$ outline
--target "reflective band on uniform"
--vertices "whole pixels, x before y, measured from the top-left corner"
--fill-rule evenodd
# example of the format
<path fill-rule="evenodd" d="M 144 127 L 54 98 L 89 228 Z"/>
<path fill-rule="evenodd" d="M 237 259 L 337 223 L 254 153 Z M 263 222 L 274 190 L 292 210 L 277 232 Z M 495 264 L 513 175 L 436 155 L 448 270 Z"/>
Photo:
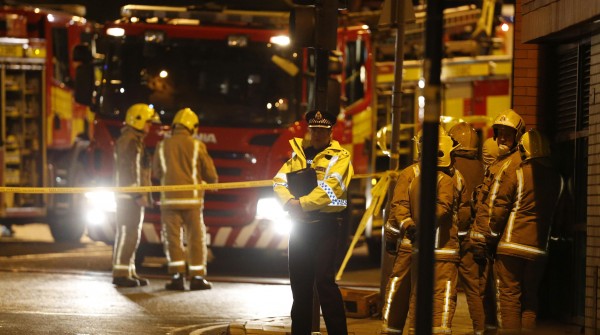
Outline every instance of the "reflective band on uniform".
<path fill-rule="evenodd" d="M 393 298 L 398 288 L 398 283 L 400 279 L 399 277 L 392 277 L 392 278 L 390 282 L 390 289 L 387 296 L 386 295 L 385 304 L 383 308 L 383 321 L 385 326 L 387 327 L 387 324 Z"/>
<path fill-rule="evenodd" d="M 168 266 L 171 267 L 181 266 L 185 266 L 185 261 L 171 261 L 173 262 L 168 262 Z"/>
<path fill-rule="evenodd" d="M 196 265 L 198 266 L 189 265 L 188 267 L 190 271 L 200 271 L 205 269 L 205 266 L 203 265 Z"/>
<path fill-rule="evenodd" d="M 450 304 L 451 294 L 451 281 L 449 280 L 447 281 L 446 282 L 446 288 L 444 294 L 444 301 L 443 312 L 442 316 L 441 329 L 449 329 L 448 325 L 449 323 Z"/>
<path fill-rule="evenodd" d="M 412 219 L 413 218 L 408 217 L 410 218 L 407 218 L 401 221 L 400 223 L 400 227 L 404 227 L 404 225 L 405 223 L 414 222 Z"/>
<path fill-rule="evenodd" d="M 204 202 L 200 199 L 183 199 L 174 198 L 170 199 L 167 199 L 161 200 L 161 205 L 199 205 L 203 203 Z"/>
<path fill-rule="evenodd" d="M 522 168 L 519 168 L 516 172 L 518 184 L 516 200 L 511 211 L 506 229 L 506 239 L 505 237 L 506 242 L 510 242 L 512 236 L 512 232 L 514 225 L 516 216 L 518 211 L 519 211 L 521 202 L 522 202 L 523 194 L 524 181 Z"/>
<path fill-rule="evenodd" d="M 198 161 L 199 145 L 200 141 L 194 141 L 194 151 L 192 163 L 192 177 L 193 185 L 195 185 L 199 184 L 198 173 L 197 175 Z M 193 193 L 193 197 L 198 197 L 198 190 L 194 190 Z"/>
<path fill-rule="evenodd" d="M 129 265 L 115 264 L 113 265 L 113 269 L 122 270 L 129 270 Z"/>
<path fill-rule="evenodd" d="M 449 255 L 455 255 L 459 253 L 459 251 L 455 249 L 436 249 L 435 248 L 434 253 L 438 254 Z"/>
<path fill-rule="evenodd" d="M 512 242 L 499 242 L 498 247 L 499 248 L 503 248 L 517 250 L 535 254 L 540 255 L 546 255 L 547 253 L 546 251 L 539 248 L 529 246 Z"/>

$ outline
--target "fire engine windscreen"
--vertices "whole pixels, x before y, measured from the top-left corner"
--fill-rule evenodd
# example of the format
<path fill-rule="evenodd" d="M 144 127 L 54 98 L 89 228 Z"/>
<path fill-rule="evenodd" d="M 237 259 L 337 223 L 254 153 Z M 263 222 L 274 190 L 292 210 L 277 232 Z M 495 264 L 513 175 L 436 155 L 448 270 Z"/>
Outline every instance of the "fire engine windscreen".
<path fill-rule="evenodd" d="M 99 112 L 105 115 L 113 115 L 121 117 L 131 104 L 141 102 L 152 104 L 159 113 L 163 123 L 169 124 L 178 109 L 188 107 L 198 113 L 202 126 L 254 127 L 285 127 L 298 118 L 299 103 L 293 99 L 299 95 L 301 80 L 299 72 L 289 70 L 299 66 L 299 60 L 292 57 L 292 51 L 274 44 L 261 43 L 249 41 L 245 47 L 232 47 L 224 40 L 174 39 L 166 40 L 161 43 L 147 43 L 141 37 L 129 36 L 116 40 L 109 51 Z"/>

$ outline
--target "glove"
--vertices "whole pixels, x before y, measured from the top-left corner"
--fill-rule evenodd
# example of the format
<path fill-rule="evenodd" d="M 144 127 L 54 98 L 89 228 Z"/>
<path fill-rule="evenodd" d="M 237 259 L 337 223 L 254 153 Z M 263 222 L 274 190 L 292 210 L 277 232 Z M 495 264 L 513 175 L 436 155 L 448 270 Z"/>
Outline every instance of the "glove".
<path fill-rule="evenodd" d="M 386 253 L 387 253 L 394 256 L 397 254 L 397 239 L 395 240 L 390 240 L 386 239 L 385 242 L 385 249 Z"/>
<path fill-rule="evenodd" d="M 483 266 L 487 263 L 487 253 L 485 247 L 473 245 L 471 248 L 471 253 L 473 254 L 473 258 L 476 263 Z"/>
<path fill-rule="evenodd" d="M 411 244 L 415 244 L 417 235 L 417 229 L 415 225 L 411 225 L 407 227 L 405 231 L 405 237 L 409 239 L 411 242 Z"/>

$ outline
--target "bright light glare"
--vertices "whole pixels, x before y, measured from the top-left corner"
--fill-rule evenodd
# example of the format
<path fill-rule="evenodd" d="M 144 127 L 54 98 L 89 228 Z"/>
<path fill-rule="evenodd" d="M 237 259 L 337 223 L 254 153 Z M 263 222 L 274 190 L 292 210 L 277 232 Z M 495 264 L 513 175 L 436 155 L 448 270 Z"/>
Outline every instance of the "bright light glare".
<path fill-rule="evenodd" d="M 422 89 L 425 87 L 425 81 L 424 79 L 420 79 L 418 82 L 418 87 Z"/>
<path fill-rule="evenodd" d="M 54 22 L 55 20 L 55 19 L 54 15 L 50 14 L 48 14 L 47 18 L 49 22 Z"/>
<path fill-rule="evenodd" d="M 106 222 L 107 220 L 105 212 L 97 209 L 92 209 L 88 211 L 87 211 L 85 215 L 86 222 L 87 222 L 92 225 L 100 225 Z"/>
<path fill-rule="evenodd" d="M 501 30 L 505 32 L 507 32 L 509 29 L 509 25 L 505 23 L 504 22 L 501 26 Z"/>
<path fill-rule="evenodd" d="M 116 203 L 115 196 L 113 192 L 105 191 L 97 191 L 93 192 L 89 192 L 85 193 L 86 200 L 88 198 L 88 203 L 92 210 L 95 209 L 110 212 L 116 212 Z"/>
<path fill-rule="evenodd" d="M 290 43 L 290 39 L 288 36 L 284 35 L 279 35 L 277 36 L 273 36 L 270 38 L 270 42 L 277 45 L 282 46 L 288 46 Z"/>
<path fill-rule="evenodd" d="M 262 198 L 258 200 L 257 207 L 257 213 L 256 215 L 257 219 L 260 219 L 272 221 L 274 225 L 274 229 L 280 234 L 289 234 L 291 227 L 291 220 L 288 214 L 284 211 L 282 207 L 279 203 L 275 198 Z"/>
<path fill-rule="evenodd" d="M 159 74 L 160 78 L 166 78 L 168 76 L 168 72 L 165 70 L 161 70 Z"/>
<path fill-rule="evenodd" d="M 108 28 L 106 31 L 107 35 L 117 37 L 121 37 L 125 35 L 125 31 L 123 28 L 111 27 L 113 28 Z"/>

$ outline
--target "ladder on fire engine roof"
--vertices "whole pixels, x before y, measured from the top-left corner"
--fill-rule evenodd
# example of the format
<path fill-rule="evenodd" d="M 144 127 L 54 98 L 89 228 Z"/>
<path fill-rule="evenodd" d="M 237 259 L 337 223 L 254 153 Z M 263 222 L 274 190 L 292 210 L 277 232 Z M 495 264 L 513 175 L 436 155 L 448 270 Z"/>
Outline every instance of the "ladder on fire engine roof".
<path fill-rule="evenodd" d="M 289 23 L 289 12 L 273 11 L 230 10 L 223 7 L 208 8 L 180 7 L 141 5 L 126 5 L 121 8 L 121 17 L 128 19 L 136 18 L 141 19 L 160 19 L 168 23 L 176 24 L 182 22 L 179 20 L 198 20 L 200 24 L 204 21 L 214 23 L 255 25 L 273 28 L 286 29 Z M 444 10 L 444 28 L 447 33 L 463 32 L 466 26 L 477 26 L 478 22 L 482 20 L 482 10 L 473 5 L 466 5 Z M 407 23 L 405 30 L 406 35 L 423 34 L 425 21 L 425 8 L 418 5 L 415 9 L 415 21 Z M 344 13 L 350 22 L 374 22 L 381 15 L 381 11 L 367 11 L 365 12 L 354 12 Z M 486 11 L 485 15 L 487 20 L 490 11 Z"/>
<path fill-rule="evenodd" d="M 284 29 L 289 25 L 289 12 L 258 11 L 238 10 L 229 10 L 225 8 L 204 9 L 200 8 L 186 7 L 154 6 L 146 5 L 126 5 L 121 8 L 121 16 L 128 19 L 135 18 L 148 20 L 149 19 L 159 19 L 164 21 L 164 23 L 179 24 L 186 21 L 197 21 L 196 25 L 204 22 L 209 22 L 214 23 L 259 26 L 264 27 Z"/>

